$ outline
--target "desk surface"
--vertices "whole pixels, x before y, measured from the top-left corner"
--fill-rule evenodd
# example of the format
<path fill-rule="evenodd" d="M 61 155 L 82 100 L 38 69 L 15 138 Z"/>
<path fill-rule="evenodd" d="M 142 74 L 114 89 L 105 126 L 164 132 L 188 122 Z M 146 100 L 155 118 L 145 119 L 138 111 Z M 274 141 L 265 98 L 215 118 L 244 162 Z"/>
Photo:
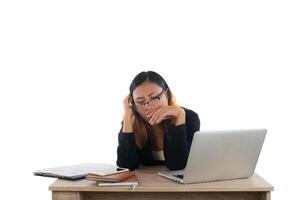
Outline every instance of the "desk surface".
<path fill-rule="evenodd" d="M 56 180 L 53 184 L 49 186 L 49 191 L 72 191 L 85 192 L 89 191 L 118 192 L 128 191 L 135 192 L 214 192 L 219 191 L 217 192 L 250 191 L 272 191 L 273 187 L 261 177 L 255 173 L 250 179 L 242 179 L 223 181 L 203 183 L 189 184 L 185 184 L 187 185 L 176 183 L 157 175 L 158 171 L 166 170 L 166 166 L 157 166 L 153 167 L 143 167 L 140 169 L 134 171 L 138 177 L 139 181 L 139 185 L 133 190 L 128 190 L 131 188 L 127 186 L 109 187 L 98 187 L 95 181 L 81 180 L 75 181 L 59 180 L 61 179 Z"/>

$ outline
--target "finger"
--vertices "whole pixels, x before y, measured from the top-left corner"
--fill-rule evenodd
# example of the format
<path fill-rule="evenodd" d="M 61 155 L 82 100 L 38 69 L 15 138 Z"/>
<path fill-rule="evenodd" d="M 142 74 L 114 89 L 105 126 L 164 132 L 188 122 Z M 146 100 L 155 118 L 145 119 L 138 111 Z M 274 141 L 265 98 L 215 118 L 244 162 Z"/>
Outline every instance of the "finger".
<path fill-rule="evenodd" d="M 161 121 L 169 119 L 173 119 L 175 117 L 171 115 L 166 115 L 162 118 L 164 119 L 161 119 Z"/>
<path fill-rule="evenodd" d="M 168 119 L 169 118 L 168 115 L 163 115 L 165 116 L 161 116 L 153 123 L 158 124 L 162 122 L 162 121 Z"/>
<path fill-rule="evenodd" d="M 165 112 L 166 113 L 164 113 L 159 117 L 158 118 L 154 123 L 155 124 L 159 124 L 163 121 L 168 119 L 172 119 L 175 117 L 171 115 L 170 115 Z"/>
<path fill-rule="evenodd" d="M 157 118 L 160 114 L 162 112 L 163 108 L 159 108 L 161 109 L 156 110 L 152 115 L 150 118 L 150 123 L 153 123 Z"/>
<path fill-rule="evenodd" d="M 147 109 L 146 114 L 146 116 L 150 119 L 153 115 L 153 114 L 159 110 L 161 108 L 150 107 L 152 108 Z"/>
<path fill-rule="evenodd" d="M 127 98 L 128 98 L 128 103 L 130 106 L 131 108 L 132 104 L 132 98 L 130 94 L 129 94 Z"/>
<path fill-rule="evenodd" d="M 150 105 L 150 106 L 151 107 L 146 110 L 145 111 L 147 117 L 150 118 L 153 114 L 156 110 L 157 112 L 157 108 L 153 107 L 155 106 Z"/>
<path fill-rule="evenodd" d="M 167 119 L 171 119 L 175 117 L 173 113 L 173 111 L 171 107 L 170 106 L 166 106 L 168 107 L 159 113 L 160 115 L 152 122 L 155 123 L 159 123 L 164 120 Z"/>
<path fill-rule="evenodd" d="M 125 99 L 124 97 L 124 102 L 127 102 L 129 98 L 130 94 L 129 94 L 127 95 L 126 95 Z"/>
<path fill-rule="evenodd" d="M 164 107 L 155 112 L 151 118 L 150 123 L 154 123 L 157 119 L 165 113 L 168 108 L 166 107 Z"/>

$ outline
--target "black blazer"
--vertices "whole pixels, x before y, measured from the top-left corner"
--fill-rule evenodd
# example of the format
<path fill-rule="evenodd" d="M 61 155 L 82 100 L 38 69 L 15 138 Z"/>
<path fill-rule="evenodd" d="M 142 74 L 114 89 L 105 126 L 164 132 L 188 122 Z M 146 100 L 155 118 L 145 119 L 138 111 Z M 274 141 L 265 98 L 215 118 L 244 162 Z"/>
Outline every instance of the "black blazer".
<path fill-rule="evenodd" d="M 198 116 L 194 111 L 183 108 L 185 111 L 185 116 L 186 120 L 184 124 L 178 126 L 172 125 L 167 126 L 164 130 L 164 137 L 163 146 L 165 161 L 158 161 L 154 160 L 152 154 L 151 143 L 149 139 L 143 148 L 139 149 L 135 143 L 135 133 L 123 133 L 121 127 L 118 137 L 117 160 L 116 164 L 120 167 L 128 168 L 131 170 L 137 169 L 140 164 L 147 165 L 166 165 L 167 168 L 171 170 L 180 170 L 185 168 L 191 145 L 193 139 L 194 133 L 200 129 L 200 120 Z"/>

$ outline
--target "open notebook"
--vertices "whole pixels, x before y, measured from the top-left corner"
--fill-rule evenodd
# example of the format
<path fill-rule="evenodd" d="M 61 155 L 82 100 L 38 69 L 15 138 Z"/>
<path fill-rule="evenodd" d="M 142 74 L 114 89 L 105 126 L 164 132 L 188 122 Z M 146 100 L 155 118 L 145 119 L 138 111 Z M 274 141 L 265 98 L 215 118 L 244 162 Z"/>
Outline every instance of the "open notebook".
<path fill-rule="evenodd" d="M 127 171 L 129 171 L 128 169 L 124 168 L 120 168 L 115 165 L 106 164 L 88 163 L 82 163 L 84 164 L 74 165 L 64 166 L 39 170 L 35 172 L 34 171 L 34 175 L 41 176 L 52 177 L 71 180 L 76 180 L 85 178 L 88 174 L 89 173 L 94 173 L 102 176 L 107 175 L 115 174 Z"/>

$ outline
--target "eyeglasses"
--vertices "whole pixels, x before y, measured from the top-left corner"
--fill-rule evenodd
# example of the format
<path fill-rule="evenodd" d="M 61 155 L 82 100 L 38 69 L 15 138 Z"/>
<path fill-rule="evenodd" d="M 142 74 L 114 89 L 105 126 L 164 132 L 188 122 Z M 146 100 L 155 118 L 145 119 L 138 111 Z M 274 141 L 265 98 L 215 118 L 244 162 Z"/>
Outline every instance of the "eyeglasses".
<path fill-rule="evenodd" d="M 149 101 L 145 102 L 135 102 L 136 106 L 141 108 L 145 108 L 146 105 L 151 105 L 149 104 L 154 105 L 161 99 L 162 93 L 163 95 L 164 90 L 162 90 L 159 94 L 154 97 L 152 97 Z"/>

